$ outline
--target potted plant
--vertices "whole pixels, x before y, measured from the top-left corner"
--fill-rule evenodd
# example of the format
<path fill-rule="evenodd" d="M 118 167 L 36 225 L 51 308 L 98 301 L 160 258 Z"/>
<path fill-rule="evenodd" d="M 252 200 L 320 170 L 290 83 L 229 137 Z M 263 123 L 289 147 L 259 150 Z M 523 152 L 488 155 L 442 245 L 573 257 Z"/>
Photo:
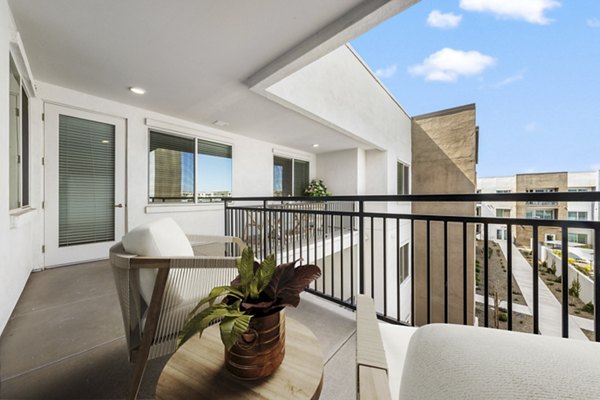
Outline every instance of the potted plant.
<path fill-rule="evenodd" d="M 313 197 L 320 197 L 331 196 L 331 193 L 327 191 L 327 188 L 321 179 L 313 179 L 307 187 L 305 188 L 304 193 L 306 196 Z"/>
<path fill-rule="evenodd" d="M 214 287 L 207 297 L 201 300 L 190 313 L 178 339 L 178 348 L 197 333 L 201 336 L 203 331 L 211 324 L 219 321 L 221 338 L 225 346 L 225 363 L 228 370 L 239 377 L 246 379 L 257 379 L 270 375 L 279 367 L 285 355 L 284 338 L 285 315 L 283 311 L 286 306 L 296 307 L 300 300 L 300 294 L 311 282 L 319 277 L 321 272 L 317 265 L 301 265 L 296 267 L 297 261 L 276 266 L 274 254 L 269 256 L 259 264 L 254 258 L 252 249 L 246 247 L 237 265 L 239 275 L 227 286 Z"/>

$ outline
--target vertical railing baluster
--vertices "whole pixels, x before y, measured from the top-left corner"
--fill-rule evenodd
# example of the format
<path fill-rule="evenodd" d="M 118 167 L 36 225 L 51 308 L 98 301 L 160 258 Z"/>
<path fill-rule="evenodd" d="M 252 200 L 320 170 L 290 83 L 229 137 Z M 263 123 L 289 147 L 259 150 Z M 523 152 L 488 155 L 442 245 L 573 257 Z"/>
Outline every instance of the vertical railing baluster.
<path fill-rule="evenodd" d="M 507 255 L 507 294 L 508 330 L 512 330 L 513 320 L 513 296 L 512 289 L 513 291 L 512 280 L 512 225 L 507 223 L 507 238 L 506 243 L 507 247 L 506 251 Z"/>
<path fill-rule="evenodd" d="M 331 264 L 330 262 L 331 268 L 331 296 L 335 298 L 335 281 L 334 276 L 335 268 L 334 259 L 335 261 L 334 253 L 335 255 L 334 240 L 334 219 L 333 215 L 334 214 L 330 215 L 330 227 L 331 235 L 330 239 L 331 243 L 331 253 L 330 258 Z"/>
<path fill-rule="evenodd" d="M 365 266 L 364 243 L 364 228 L 364 201 L 360 199 L 359 204 L 359 294 L 365 294 Z"/>
<path fill-rule="evenodd" d="M 594 296 L 594 325 L 595 341 L 600 343 L 600 313 L 599 309 L 600 305 L 600 229 L 596 228 L 594 231 Z"/>
<path fill-rule="evenodd" d="M 261 215 L 262 227 L 262 252 L 261 257 L 263 260 L 266 255 L 267 249 L 267 220 L 266 215 L 267 201 L 263 201 L 263 207 Z"/>
<path fill-rule="evenodd" d="M 415 271 L 414 262 L 415 256 L 414 258 L 415 236 L 415 223 L 414 219 L 410 219 L 411 229 L 411 233 L 410 256 L 410 263 L 411 285 L 411 324 L 416 327 L 415 304 L 415 297 L 416 299 L 415 290 Z"/>
<path fill-rule="evenodd" d="M 355 299 L 354 295 L 355 291 L 354 286 L 354 217 L 350 217 L 350 303 L 355 305 Z"/>
<path fill-rule="evenodd" d="M 387 315 L 387 301 L 388 303 L 387 294 L 387 218 L 383 218 L 382 221 L 383 243 L 383 290 L 383 312 L 386 317 Z"/>
<path fill-rule="evenodd" d="M 326 281 L 327 283 L 326 276 L 326 238 L 327 224 L 326 222 L 327 214 L 323 214 L 323 219 L 322 242 L 322 275 L 323 289 L 323 293 L 326 294 Z"/>
<path fill-rule="evenodd" d="M 344 216 L 340 215 L 340 279 L 341 285 L 340 298 L 343 302 L 344 300 L 344 258 L 343 256 L 344 250 L 343 237 L 344 239 L 343 222 L 343 217 Z"/>
<path fill-rule="evenodd" d="M 401 275 L 400 256 L 400 219 L 396 217 L 396 256 L 397 254 L 396 261 L 396 294 L 397 319 L 398 323 L 401 319 L 400 289 L 402 279 Z"/>
<path fill-rule="evenodd" d="M 463 246 L 462 247 L 463 270 L 463 324 L 467 326 L 468 318 L 468 306 L 467 291 L 468 283 L 467 279 L 468 275 L 467 249 L 467 223 L 463 221 L 462 228 L 462 242 Z M 486 258 L 487 256 L 487 248 L 486 250 Z"/>
<path fill-rule="evenodd" d="M 444 236 L 444 322 L 448 324 L 449 318 L 448 289 L 448 222 L 444 221 L 443 227 L 444 233 L 443 238 Z"/>
<path fill-rule="evenodd" d="M 539 269 L 538 254 L 538 226 L 534 225 L 532 228 L 533 233 L 532 237 L 533 259 L 533 320 L 534 318 L 533 329 L 535 334 L 539 334 L 539 294 L 538 273 Z"/>
<path fill-rule="evenodd" d="M 429 218 L 426 222 L 426 287 L 427 299 L 426 303 L 427 309 L 427 324 L 431 323 L 431 265 L 430 242 L 430 222 Z"/>
<path fill-rule="evenodd" d="M 563 226 L 561 230 L 562 236 L 561 240 L 562 258 L 562 278 L 561 276 L 562 284 L 562 308 L 561 312 L 562 320 L 562 338 L 569 338 L 569 296 L 569 270 L 568 259 L 569 255 L 568 240 L 568 230 L 567 226 Z M 596 253 L 599 250 L 595 249 Z"/>
<path fill-rule="evenodd" d="M 374 223 L 374 219 L 372 216 L 370 220 L 371 221 L 370 225 L 371 229 L 370 245 L 371 249 L 370 266 L 371 273 L 370 277 L 371 283 L 371 296 L 374 300 L 375 298 L 375 274 L 374 270 L 375 266 L 374 259 L 374 246 L 375 236 Z"/>
<path fill-rule="evenodd" d="M 490 256 L 489 241 L 489 233 L 488 224 L 484 223 L 484 280 L 484 326 L 489 328 L 489 260 Z M 499 312 L 496 309 L 495 312 Z M 464 256 L 466 257 L 466 253 Z"/>
<path fill-rule="evenodd" d="M 306 252 L 307 256 L 306 263 L 310 265 L 310 214 L 306 214 L 306 245 L 307 249 Z"/>

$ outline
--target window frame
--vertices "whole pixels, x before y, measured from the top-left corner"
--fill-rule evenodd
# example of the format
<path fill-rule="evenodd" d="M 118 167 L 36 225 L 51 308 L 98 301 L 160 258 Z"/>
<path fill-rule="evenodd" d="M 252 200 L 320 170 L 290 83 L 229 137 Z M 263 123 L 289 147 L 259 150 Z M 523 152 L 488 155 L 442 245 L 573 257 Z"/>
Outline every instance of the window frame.
<path fill-rule="evenodd" d="M 588 212 L 586 211 L 568 211 L 567 219 L 570 220 L 574 220 L 578 221 L 582 220 L 584 221 L 588 220 Z M 571 218 L 571 215 L 575 213 L 574 218 Z M 581 218 L 582 215 L 585 218 Z"/>
<path fill-rule="evenodd" d="M 511 216 L 511 209 L 507 208 L 496 208 L 496 217 L 499 218 L 510 218 Z M 501 214 L 503 215 L 498 215 Z M 505 215 L 506 214 L 508 215 Z"/>
<path fill-rule="evenodd" d="M 21 71 L 14 55 L 12 51 L 9 51 L 9 82 L 14 70 L 18 76 L 18 82 L 19 86 L 17 114 L 17 166 L 18 170 L 17 185 L 17 206 L 12 208 L 11 201 L 11 186 L 10 181 L 11 179 L 9 171 L 9 213 L 19 213 L 24 210 L 31 209 L 31 121 L 30 117 L 31 105 L 31 94 L 25 80 L 27 71 Z M 9 100 L 9 125 L 12 112 Z M 26 97 L 27 109 L 24 109 L 24 96 Z M 9 146 L 10 148 L 11 135 L 9 126 Z M 9 169 L 11 164 L 9 149 Z M 26 145 L 25 147 L 24 132 L 26 136 Z M 9 88 L 9 97 L 10 95 L 10 86 Z"/>
<path fill-rule="evenodd" d="M 206 136 L 180 132 L 175 130 L 167 129 L 162 127 L 149 126 L 147 132 L 147 149 L 146 153 L 147 157 L 147 194 L 146 201 L 148 207 L 165 207 L 198 206 L 222 203 L 224 198 L 233 196 L 233 191 L 234 151 L 234 144 L 230 142 L 225 141 Z M 177 137 L 194 141 L 193 166 L 193 192 L 192 201 L 184 202 L 150 202 L 150 159 L 151 135 L 153 132 L 163 135 Z M 209 201 L 199 201 L 198 182 L 198 163 L 197 159 L 198 155 L 198 141 L 204 141 L 226 146 L 231 147 L 231 191 L 229 196 L 209 197 L 203 198 Z"/>
<path fill-rule="evenodd" d="M 295 183 L 296 176 L 295 167 L 297 161 L 305 163 L 308 165 L 308 181 L 307 185 L 309 185 L 311 181 L 311 163 L 310 159 L 299 157 L 297 156 L 275 152 L 273 153 L 272 168 L 272 193 L 273 197 L 299 197 L 304 196 L 304 192 L 299 194 L 295 193 L 296 181 Z M 283 195 L 283 194 L 279 196 L 275 194 L 275 183 L 273 170 L 275 166 L 275 158 L 279 158 L 291 161 L 291 173 L 292 171 L 291 186 L 292 191 L 291 195 Z"/>
<path fill-rule="evenodd" d="M 396 191 L 397 195 L 410 195 L 410 165 L 403 162 L 397 159 L 396 172 L 397 173 L 396 180 L 397 189 Z M 400 176 L 402 176 L 402 189 L 400 186 Z M 400 171 L 402 171 L 402 175 L 400 175 Z"/>

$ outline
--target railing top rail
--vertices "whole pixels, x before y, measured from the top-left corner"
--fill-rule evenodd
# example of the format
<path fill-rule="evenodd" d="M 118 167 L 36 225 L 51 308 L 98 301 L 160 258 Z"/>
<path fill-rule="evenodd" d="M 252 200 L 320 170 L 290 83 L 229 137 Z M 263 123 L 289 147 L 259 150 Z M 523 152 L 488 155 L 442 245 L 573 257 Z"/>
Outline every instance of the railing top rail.
<path fill-rule="evenodd" d="M 226 203 L 236 201 L 272 201 L 276 202 L 289 201 L 321 202 L 326 201 L 398 202 L 448 202 L 517 201 L 521 202 L 534 201 L 595 202 L 600 202 L 600 191 L 591 191 L 589 192 L 556 192 L 534 193 L 490 193 L 468 194 L 431 194 L 423 195 L 419 194 L 405 195 L 359 195 L 316 197 L 290 196 L 291 197 L 234 197 L 222 198 Z"/>

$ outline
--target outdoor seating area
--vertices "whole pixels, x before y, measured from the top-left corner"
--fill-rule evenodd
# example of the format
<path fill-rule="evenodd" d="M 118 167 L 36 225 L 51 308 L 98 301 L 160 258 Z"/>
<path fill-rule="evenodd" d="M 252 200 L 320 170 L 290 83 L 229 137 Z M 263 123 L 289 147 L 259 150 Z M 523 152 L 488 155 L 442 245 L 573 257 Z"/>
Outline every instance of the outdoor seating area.
<path fill-rule="evenodd" d="M 128 349 L 118 297 L 109 261 L 99 261 L 44 271 L 32 274 L 0 342 L 0 399 L 126 399 L 134 368 L 128 359 Z M 306 293 L 297 309 L 288 308 L 287 315 L 310 328 L 319 342 L 324 364 L 323 371 L 324 376 L 321 399 L 355 399 L 355 339 L 356 325 L 353 312 L 327 301 Z M 163 356 L 148 361 L 138 399 L 153 399 L 160 374 L 170 356 Z"/>

